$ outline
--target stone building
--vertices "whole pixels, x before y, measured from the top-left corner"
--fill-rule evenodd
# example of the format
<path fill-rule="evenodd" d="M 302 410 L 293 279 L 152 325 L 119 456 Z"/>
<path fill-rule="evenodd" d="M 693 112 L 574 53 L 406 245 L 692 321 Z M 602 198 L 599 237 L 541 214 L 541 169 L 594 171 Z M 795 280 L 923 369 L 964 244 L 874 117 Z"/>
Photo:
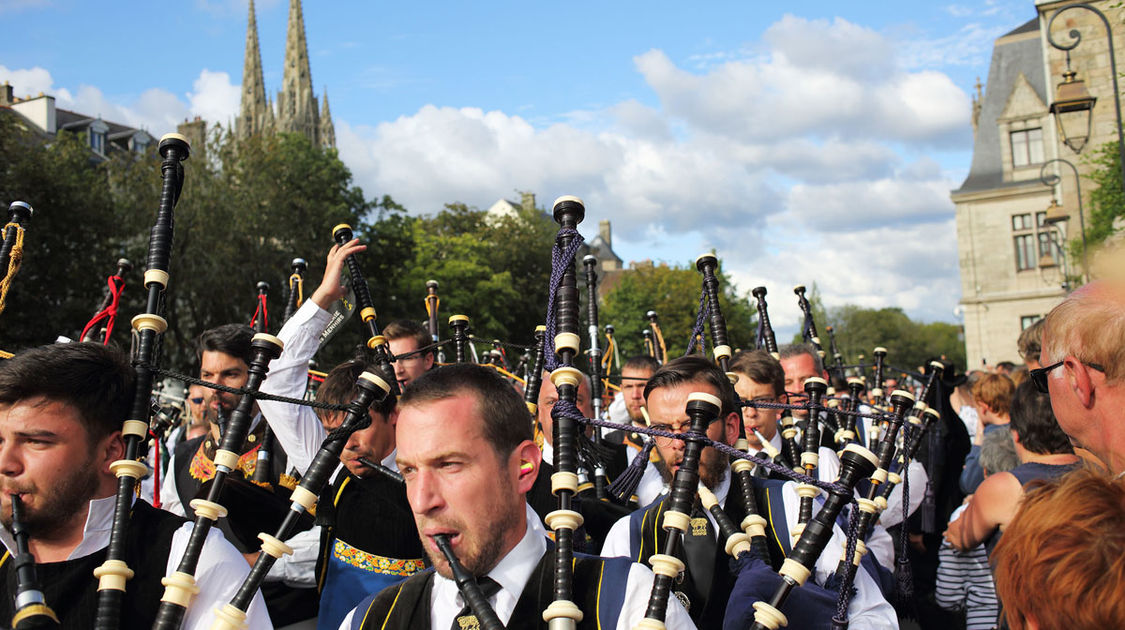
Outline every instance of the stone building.
<path fill-rule="evenodd" d="M 583 243 L 576 254 L 580 278 L 582 271 L 582 260 L 588 255 L 593 255 L 597 260 L 596 270 L 598 274 L 598 293 L 602 298 L 619 282 L 624 263 L 612 248 L 612 230 L 610 220 L 600 220 L 597 235 Z M 486 210 L 486 216 L 493 217 L 515 216 L 521 210 L 532 211 L 536 210 L 536 195 L 530 192 L 521 192 L 521 200 L 517 202 L 502 198 L 498 200 Z M 549 214 L 544 211 L 543 215 L 550 219 Z"/>
<path fill-rule="evenodd" d="M 74 133 L 85 140 L 95 160 L 107 160 L 115 152 L 143 153 L 156 143 L 156 139 L 145 130 L 103 120 L 100 115 L 93 116 L 56 107 L 56 97 L 42 93 L 35 96 L 16 97 L 14 87 L 7 80 L 0 88 L 0 112 L 7 112 L 17 117 L 18 125 L 41 136 L 48 142 L 60 132 Z"/>
<path fill-rule="evenodd" d="M 968 368 L 1008 360 L 1020 363 L 1015 343 L 1021 330 L 1040 318 L 1082 281 L 1082 258 L 1069 256 L 1068 241 L 1080 238 L 1075 177 L 1069 166 L 1051 160 L 1066 159 L 1083 174 L 1089 171 L 1082 158 L 1061 141 L 1050 107 L 1066 66 L 1066 54 L 1047 43 L 1047 21 L 1060 8 L 1072 3 L 1042 0 L 1036 4 L 1036 17 L 995 40 L 988 78 L 982 93 L 979 83 L 973 109 L 974 148 L 971 168 L 964 182 L 951 195 L 955 205 L 962 292 L 961 300 Z M 1073 8 L 1060 16 L 1052 28 L 1052 36 L 1057 43 L 1069 43 L 1068 30 L 1079 29 L 1083 41 L 1070 52 L 1070 63 L 1097 101 L 1093 111 L 1090 138 L 1083 151 L 1117 139 L 1113 92 L 1105 27 L 1095 13 Z M 1125 28 L 1111 16 L 1116 54 L 1121 59 Z M 1057 222 L 1048 221 L 1048 209 L 1055 200 L 1062 208 L 1052 211 L 1070 218 Z M 1109 2 L 1097 1 L 1090 3 L 1103 12 L 1114 10 Z M 1088 199 L 1090 184 L 1083 178 L 1083 197 Z"/>
<path fill-rule="evenodd" d="M 335 147 L 335 135 L 330 113 L 327 94 L 323 94 L 323 104 L 319 106 L 313 87 L 301 4 L 300 0 L 290 0 L 282 88 L 277 94 L 276 105 L 267 96 L 263 75 L 254 3 L 250 0 L 239 117 L 235 126 L 236 136 L 241 140 L 257 134 L 283 132 L 304 134 L 313 144 L 329 147 Z"/>

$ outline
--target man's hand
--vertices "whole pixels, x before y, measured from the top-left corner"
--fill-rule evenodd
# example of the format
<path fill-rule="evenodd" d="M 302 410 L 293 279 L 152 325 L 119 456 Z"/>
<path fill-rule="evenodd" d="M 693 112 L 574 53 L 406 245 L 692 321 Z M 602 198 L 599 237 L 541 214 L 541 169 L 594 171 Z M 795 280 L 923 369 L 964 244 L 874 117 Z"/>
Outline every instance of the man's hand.
<path fill-rule="evenodd" d="M 328 254 L 324 274 L 321 283 L 310 298 L 315 303 L 321 308 L 327 310 L 336 301 L 344 297 L 346 292 L 341 283 L 341 274 L 345 259 L 349 255 L 367 250 L 367 245 L 360 244 L 358 239 L 354 239 L 342 246 L 338 244 L 332 246 Z"/>

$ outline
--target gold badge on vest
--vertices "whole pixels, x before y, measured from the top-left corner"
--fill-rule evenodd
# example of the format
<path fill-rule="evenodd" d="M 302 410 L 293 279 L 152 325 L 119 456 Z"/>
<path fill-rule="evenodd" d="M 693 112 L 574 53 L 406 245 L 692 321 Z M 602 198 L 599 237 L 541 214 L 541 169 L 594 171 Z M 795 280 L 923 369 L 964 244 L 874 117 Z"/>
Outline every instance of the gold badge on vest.
<path fill-rule="evenodd" d="M 692 536 L 708 536 L 707 526 L 708 522 L 706 517 L 693 517 L 690 521 Z"/>
<path fill-rule="evenodd" d="M 463 615 L 456 618 L 456 622 L 461 630 L 480 630 L 480 625 L 479 621 L 475 615 L 470 614 L 468 615 Z"/>

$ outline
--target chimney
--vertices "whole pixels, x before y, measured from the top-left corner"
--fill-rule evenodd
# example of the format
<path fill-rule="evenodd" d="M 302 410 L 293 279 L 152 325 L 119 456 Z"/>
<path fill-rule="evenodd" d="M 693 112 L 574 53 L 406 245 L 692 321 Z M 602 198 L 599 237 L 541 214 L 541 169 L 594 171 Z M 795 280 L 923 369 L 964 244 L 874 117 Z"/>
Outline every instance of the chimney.
<path fill-rule="evenodd" d="M 177 126 L 177 133 L 186 137 L 190 145 L 193 159 L 198 160 L 202 160 L 206 154 L 207 123 L 197 115 L 192 121 L 186 120 Z"/>
<path fill-rule="evenodd" d="M 611 227 L 610 220 L 604 219 L 599 222 L 599 234 L 608 249 L 612 249 Z"/>
<path fill-rule="evenodd" d="M 0 86 L 0 106 L 10 106 L 14 101 L 14 97 L 13 88 L 7 80 L 5 80 L 3 86 Z"/>
<path fill-rule="evenodd" d="M 530 212 L 535 210 L 536 202 L 535 194 L 531 192 L 521 192 L 521 208 L 525 211 Z"/>

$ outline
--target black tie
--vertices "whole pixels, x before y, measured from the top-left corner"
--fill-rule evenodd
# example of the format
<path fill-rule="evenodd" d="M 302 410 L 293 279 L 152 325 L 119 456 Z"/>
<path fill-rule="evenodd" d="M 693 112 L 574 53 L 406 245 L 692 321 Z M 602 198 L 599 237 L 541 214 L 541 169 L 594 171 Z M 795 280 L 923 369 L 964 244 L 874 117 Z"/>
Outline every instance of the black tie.
<path fill-rule="evenodd" d="M 700 599 L 698 605 L 702 606 L 709 593 L 713 579 L 717 548 L 715 532 L 710 520 L 705 514 L 697 498 L 692 510 L 689 530 L 684 535 L 684 548 L 686 562 L 691 583 L 694 588 L 696 597 Z"/>
<path fill-rule="evenodd" d="M 479 630 L 480 624 L 467 603 L 455 617 L 450 630 Z M 501 586 L 495 581 L 486 575 L 477 579 L 477 583 L 486 599 L 490 599 L 501 590 Z"/>

